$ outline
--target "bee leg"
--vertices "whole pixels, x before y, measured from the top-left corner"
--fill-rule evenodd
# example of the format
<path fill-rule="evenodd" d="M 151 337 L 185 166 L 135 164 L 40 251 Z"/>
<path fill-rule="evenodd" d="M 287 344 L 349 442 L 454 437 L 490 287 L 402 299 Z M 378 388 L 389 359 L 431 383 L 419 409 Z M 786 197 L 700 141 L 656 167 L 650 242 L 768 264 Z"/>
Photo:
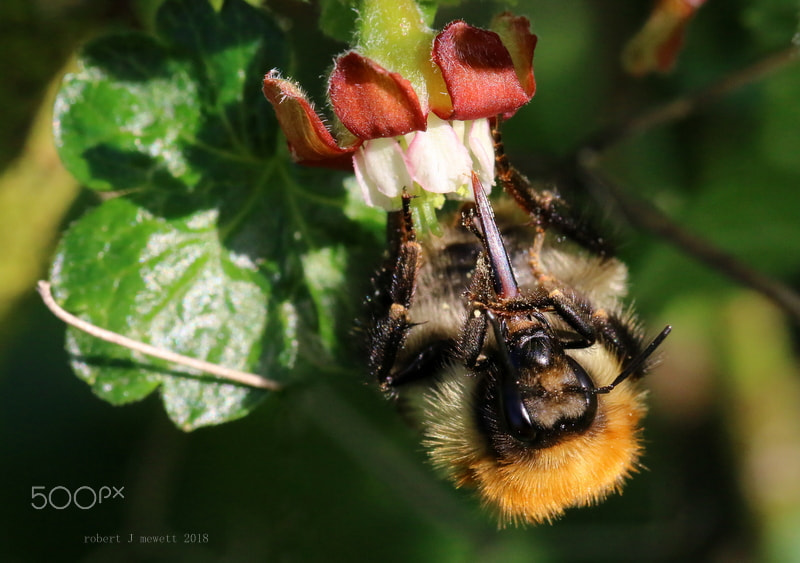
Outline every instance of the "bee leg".
<path fill-rule="evenodd" d="M 472 314 L 469 316 L 462 329 L 458 344 L 458 352 L 463 361 L 465 366 L 472 368 L 476 366 L 480 357 L 482 351 L 488 325 L 485 312 L 478 309 L 474 309 Z"/>
<path fill-rule="evenodd" d="M 557 211 L 557 203 L 561 202 L 560 198 L 552 191 L 536 191 L 527 178 L 511 165 L 505 153 L 500 128 L 501 118 L 497 117 L 492 131 L 495 154 L 495 168 L 496 176 L 506 192 L 531 216 L 538 232 L 544 232 L 552 224 L 559 224 L 562 220 Z"/>
<path fill-rule="evenodd" d="M 610 313 L 604 310 L 600 310 L 594 313 L 593 321 L 600 336 L 625 364 L 641 356 L 645 348 L 645 342 L 640 329 L 634 324 L 616 314 Z M 643 362 L 631 375 L 635 379 L 641 377 L 651 366 Z"/>
<path fill-rule="evenodd" d="M 537 234 L 552 228 L 588 250 L 602 256 L 613 256 L 613 250 L 609 242 L 600 236 L 583 221 L 578 221 L 568 206 L 555 191 L 535 189 L 528 178 L 510 164 L 505 154 L 499 127 L 500 120 L 498 117 L 492 130 L 494 140 L 496 177 L 504 189 L 531 218 L 533 224 L 537 229 Z M 538 261 L 534 259 L 532 267 L 537 273 Z M 534 258 L 539 259 L 537 254 Z"/>
<path fill-rule="evenodd" d="M 403 210 L 390 214 L 387 226 L 390 250 L 389 263 L 380 273 L 376 282 L 376 292 L 371 300 L 373 315 L 376 319 L 369 335 L 369 372 L 387 390 L 392 384 L 391 368 L 395 363 L 398 352 L 402 349 L 409 331 L 414 325 L 408 313 L 412 303 L 417 281 L 417 276 L 421 263 L 421 247 L 416 241 L 410 210 L 410 195 L 403 194 Z"/>
<path fill-rule="evenodd" d="M 546 233 L 544 229 L 537 227 L 533 243 L 529 252 L 528 264 L 533 274 L 539 283 L 543 285 L 552 282 L 552 278 L 544 273 L 544 271 L 541 266 L 540 259 L 542 249 Z"/>
<path fill-rule="evenodd" d="M 441 339 L 431 343 L 424 348 L 401 370 L 387 376 L 382 383 L 382 387 L 386 391 L 423 379 L 438 371 L 453 355 L 453 344 L 452 340 Z"/>
<path fill-rule="evenodd" d="M 574 296 L 567 295 L 558 290 L 553 290 L 548 295 L 548 304 L 577 334 L 579 338 L 567 341 L 562 340 L 562 346 L 567 349 L 587 348 L 600 339 L 610 348 L 623 364 L 627 364 L 642 355 L 645 349 L 645 342 L 641 333 L 635 324 L 617 314 L 601 309 L 594 309 L 586 302 Z M 649 366 L 643 361 L 630 375 L 635 379 L 645 373 Z"/>
<path fill-rule="evenodd" d="M 547 299 L 549 305 L 577 334 L 580 338 L 569 341 L 561 341 L 564 348 L 573 349 L 590 347 L 596 342 L 598 333 L 594 321 L 593 310 L 589 304 L 573 296 L 565 294 L 560 290 L 556 289 L 549 292 Z"/>
<path fill-rule="evenodd" d="M 489 260 L 485 251 L 478 255 L 477 263 L 466 296 L 470 303 L 470 309 L 460 333 L 457 348 L 459 356 L 467 367 L 475 367 L 482 351 L 488 326 L 488 321 L 486 313 L 488 309 L 487 304 L 493 301 L 493 291 Z"/>

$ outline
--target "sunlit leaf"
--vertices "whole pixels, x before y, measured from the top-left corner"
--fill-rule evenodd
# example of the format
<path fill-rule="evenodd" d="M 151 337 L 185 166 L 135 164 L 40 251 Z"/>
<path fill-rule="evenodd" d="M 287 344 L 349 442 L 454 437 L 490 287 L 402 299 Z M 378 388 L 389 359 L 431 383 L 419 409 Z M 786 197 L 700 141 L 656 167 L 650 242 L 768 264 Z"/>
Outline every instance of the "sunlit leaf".
<path fill-rule="evenodd" d="M 241 0 L 228 0 L 217 13 L 208 2 L 169 0 L 159 9 L 155 37 L 135 32 L 105 37 L 88 44 L 80 58 L 78 71 L 66 77 L 56 105 L 55 128 L 60 154 L 67 168 L 88 187 L 116 194 L 73 224 L 61 242 L 51 274 L 56 296 L 65 308 L 99 326 L 175 352 L 282 381 L 303 375 L 297 368 L 303 352 L 314 363 L 329 361 L 336 349 L 336 332 L 341 328 L 332 312 L 345 296 L 342 288 L 349 247 L 360 243 L 342 209 L 346 197 L 340 180 L 318 188 L 313 176 L 294 180 L 288 157 L 277 143 L 279 136 L 272 109 L 260 93 L 260 81 L 265 71 L 288 64 L 282 34 L 267 15 Z M 70 330 L 68 344 L 76 371 L 99 396 L 115 404 L 138 400 L 160 387 L 166 411 L 185 430 L 246 415 L 267 392 L 225 382 L 150 359 Z"/>

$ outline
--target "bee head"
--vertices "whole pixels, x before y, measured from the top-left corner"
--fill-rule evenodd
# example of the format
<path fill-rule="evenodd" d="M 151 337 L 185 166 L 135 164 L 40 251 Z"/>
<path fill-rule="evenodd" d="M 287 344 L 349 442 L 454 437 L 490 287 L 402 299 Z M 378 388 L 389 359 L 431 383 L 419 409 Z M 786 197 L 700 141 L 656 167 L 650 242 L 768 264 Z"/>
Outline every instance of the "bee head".
<path fill-rule="evenodd" d="M 574 359 L 567 355 L 559 342 L 546 325 L 535 325 L 508 335 L 502 323 L 489 313 L 494 330 L 497 349 L 491 360 L 492 382 L 494 389 L 490 392 L 496 411 L 497 425 L 515 439 L 528 447 L 541 448 L 552 446 L 571 434 L 582 433 L 592 426 L 597 410 L 597 397 L 594 383 L 582 366 Z"/>

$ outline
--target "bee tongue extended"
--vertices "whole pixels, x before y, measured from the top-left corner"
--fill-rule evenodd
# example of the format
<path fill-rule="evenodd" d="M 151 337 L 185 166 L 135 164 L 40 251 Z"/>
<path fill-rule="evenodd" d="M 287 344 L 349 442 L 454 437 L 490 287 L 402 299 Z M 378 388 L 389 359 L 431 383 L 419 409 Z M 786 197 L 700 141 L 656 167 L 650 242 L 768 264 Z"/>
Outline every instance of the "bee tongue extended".
<path fill-rule="evenodd" d="M 490 262 L 495 292 L 499 298 L 504 299 L 513 298 L 519 296 L 519 289 L 508 254 L 504 246 L 502 238 L 494 218 L 494 214 L 482 185 L 475 172 L 472 172 L 472 182 L 477 211 L 477 215 L 483 236 L 483 241 Z"/>

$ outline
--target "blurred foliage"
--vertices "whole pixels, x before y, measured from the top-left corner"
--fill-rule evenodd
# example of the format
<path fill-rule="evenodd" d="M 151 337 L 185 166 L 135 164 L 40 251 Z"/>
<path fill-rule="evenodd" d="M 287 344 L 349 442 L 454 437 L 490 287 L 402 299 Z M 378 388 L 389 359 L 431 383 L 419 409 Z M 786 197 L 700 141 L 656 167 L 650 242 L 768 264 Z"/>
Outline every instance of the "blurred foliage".
<path fill-rule="evenodd" d="M 358 355 L 342 353 L 341 370 L 332 364 L 280 396 L 270 396 L 246 419 L 186 435 L 171 426 L 154 397 L 119 409 L 98 400 L 69 372 L 62 327 L 29 293 L 18 294 L 44 274 L 55 232 L 100 203 L 86 192 L 65 215 L 75 185 L 53 161 L 52 139 L 27 133 L 37 112 L 46 123 L 51 101 L 44 94 L 80 40 L 102 30 L 154 27 L 156 2 L 10 2 L 0 4 L 1 38 L 12 65 L 0 88 L 4 125 L 0 137 L 4 172 L 0 185 L 0 257 L 3 304 L 0 332 L 0 447 L 6 453 L 0 499 L 0 557 L 5 561 L 177 561 L 441 561 L 800 560 L 800 493 L 796 476 L 800 473 L 800 375 L 789 321 L 768 302 L 675 250 L 669 242 L 632 229 L 613 213 L 613 205 L 585 194 L 570 194 L 604 220 L 631 269 L 632 295 L 649 326 L 674 325 L 660 368 L 650 379 L 653 410 L 646 429 L 646 468 L 618 495 L 597 508 L 572 511 L 553 526 L 498 532 L 468 492 L 454 491 L 434 475 L 424 461 L 413 432 L 362 379 Z M 800 71 L 797 64 L 740 89 L 684 120 L 648 132 L 615 147 L 602 163 L 604 172 L 632 195 L 652 202 L 683 227 L 706 238 L 757 269 L 796 287 L 800 276 Z M 539 89 L 534 100 L 507 124 L 504 135 L 510 160 L 532 176 L 603 126 L 702 87 L 788 44 L 798 29 L 796 0 L 707 1 L 693 22 L 675 72 L 633 81 L 619 71 L 619 51 L 645 18 L 650 2 L 518 0 L 512 10 L 530 16 L 540 39 L 535 61 Z M 315 4 L 274 0 L 269 7 L 280 18 L 293 54 L 293 73 L 321 102 L 323 73 L 344 44 L 319 37 Z M 125 485 L 125 500 L 89 509 L 31 509 L 31 486 L 78 486 Z M 457 17 L 482 26 L 502 6 L 476 2 L 439 9 L 438 25 Z M 86 544 L 86 535 L 176 534 L 176 545 Z M 296 170 L 302 183 L 343 195 L 340 175 Z M 347 271 L 356 304 L 380 249 L 371 245 L 360 271 Z M 316 272 L 342 262 L 336 247 L 306 255 L 303 267 Z M 183 533 L 209 534 L 208 544 L 183 544 Z M 329 303 L 324 287 L 307 287 L 312 299 Z"/>

